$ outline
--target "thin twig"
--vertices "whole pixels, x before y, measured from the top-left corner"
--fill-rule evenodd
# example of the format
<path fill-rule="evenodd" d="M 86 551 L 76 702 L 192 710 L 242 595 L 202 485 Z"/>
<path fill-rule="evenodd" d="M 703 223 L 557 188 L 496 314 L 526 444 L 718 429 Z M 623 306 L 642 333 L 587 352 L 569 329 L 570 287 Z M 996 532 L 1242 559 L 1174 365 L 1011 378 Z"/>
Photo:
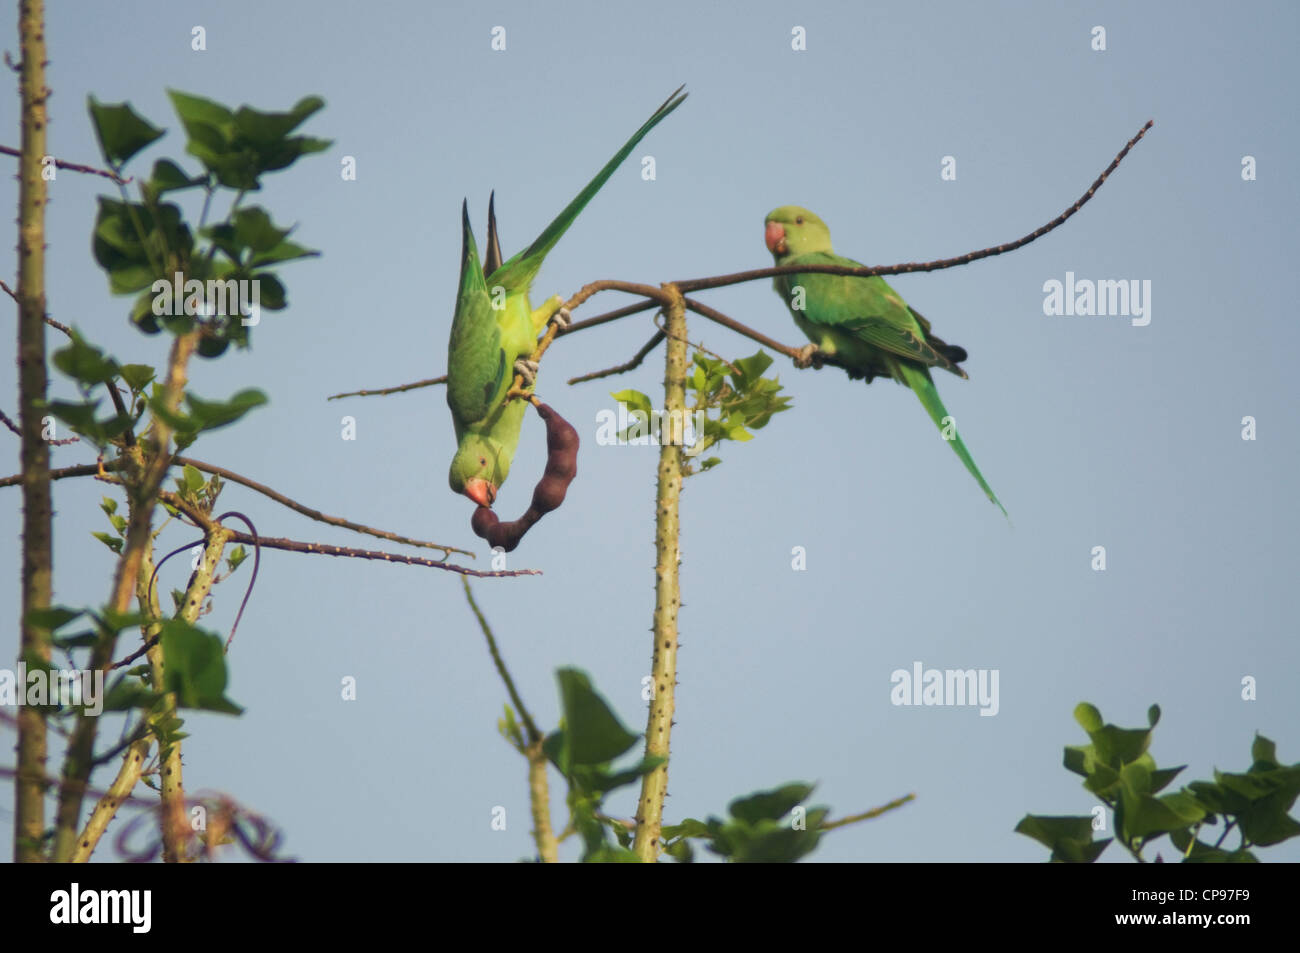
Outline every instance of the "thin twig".
<path fill-rule="evenodd" d="M 474 599 L 468 579 L 464 578 L 463 583 L 467 600 L 477 620 L 484 635 L 495 666 L 504 683 L 508 693 L 525 726 L 529 744 L 535 743 L 543 737 L 517 690 L 513 680 L 501 656 L 492 631 L 485 617 Z"/>
<path fill-rule="evenodd" d="M 453 563 L 378 551 L 364 550 L 328 544 L 296 541 L 288 539 L 259 536 L 255 539 L 249 534 L 227 529 L 232 541 L 250 545 L 259 544 L 265 549 L 275 549 L 299 553 L 378 560 L 399 564 L 441 569 L 469 576 L 487 578 L 541 575 L 543 571 L 536 569 L 481 571 Z"/>
<path fill-rule="evenodd" d="M 910 263 L 885 267 L 852 267 L 824 265 L 791 265 L 753 270 L 714 277 L 686 280 L 673 282 L 682 292 L 690 292 L 719 287 L 785 274 L 810 273 L 861 276 L 902 274 L 933 271 L 967 264 L 988 257 L 999 255 L 1022 247 L 1053 230 L 1063 223 L 1087 203 L 1128 153 L 1155 123 L 1150 119 L 1116 156 L 1110 164 L 1074 204 L 1052 221 L 1017 240 L 955 257 L 922 263 Z"/>
<path fill-rule="evenodd" d="M 411 538 L 387 531 L 373 528 L 338 517 L 331 516 L 297 502 L 267 486 L 226 468 L 187 457 L 176 456 L 174 462 L 181 465 L 190 465 L 201 471 L 217 475 L 256 491 L 290 509 L 316 521 L 394 542 L 421 548 L 438 549 L 447 554 L 457 553 L 476 558 L 472 552 L 455 547 Z"/>
<path fill-rule="evenodd" d="M 878 807 L 859 814 L 847 816 L 834 821 L 823 822 L 818 829 L 822 831 L 830 830 L 877 817 L 887 812 L 898 808 L 915 799 L 915 794 L 909 794 Z"/>
<path fill-rule="evenodd" d="M 400 564 L 443 569 L 469 576 L 491 578 L 542 574 L 541 570 L 530 569 L 518 570 L 481 571 L 451 563 L 378 551 L 365 550 L 328 544 L 304 542 L 281 538 L 271 538 L 239 532 L 220 525 L 204 512 L 170 491 L 160 491 L 161 496 L 173 507 L 191 519 L 198 528 L 209 534 L 219 531 L 225 534 L 229 541 L 299 553 L 378 560 Z"/>
<path fill-rule="evenodd" d="M 366 389 L 350 392 L 335 394 L 328 397 L 326 401 L 358 396 L 377 396 L 408 391 L 438 384 L 445 384 L 447 380 L 447 375 L 437 377 L 403 385 L 374 390 Z"/>
<path fill-rule="evenodd" d="M 799 349 L 781 343 L 743 324 L 713 308 L 690 298 L 685 298 L 685 304 L 688 309 L 743 336 L 747 337 L 788 357 L 795 360 Z M 836 366 L 846 370 L 851 370 L 838 356 L 818 353 L 818 365 Z"/>
<path fill-rule="evenodd" d="M 733 374 L 739 375 L 740 371 L 735 365 L 718 354 L 698 343 L 693 343 L 683 337 L 684 342 L 690 347 L 715 359 L 726 365 Z M 670 336 L 664 327 L 658 323 L 659 314 L 655 316 L 655 326 L 667 336 Z"/>
<path fill-rule="evenodd" d="M 129 419 L 128 413 L 116 383 L 110 380 L 105 383 L 116 412 L 121 417 Z M 125 445 L 129 447 L 136 444 L 136 438 L 132 426 L 128 425 L 123 435 Z"/>
<path fill-rule="evenodd" d="M 602 291 L 614 290 L 651 298 L 666 306 L 670 303 L 671 299 L 663 289 L 648 285 L 614 280 L 601 280 L 584 285 L 577 293 L 560 307 L 571 312 L 592 296 Z M 551 322 L 530 357 L 532 363 L 537 364 L 558 335 L 560 328 L 559 323 Z M 522 398 L 530 401 L 536 406 L 539 402 L 535 392 L 524 388 L 524 379 L 522 374 L 516 372 L 513 384 L 507 393 L 506 399 Z"/>
<path fill-rule="evenodd" d="M 72 337 L 72 332 L 69 327 L 55 320 L 47 314 L 43 316 L 44 322 L 60 331 L 70 338 Z M 15 292 L 0 278 L 0 290 L 2 290 L 17 302 L 19 300 Z"/>
<path fill-rule="evenodd" d="M 585 320 L 573 322 L 566 328 L 559 332 L 559 336 L 564 336 L 627 316 L 661 306 L 661 302 L 652 298 L 591 317 Z"/>
<path fill-rule="evenodd" d="M 88 174 L 98 175 L 109 179 L 120 185 L 126 185 L 133 181 L 133 176 L 124 179 L 114 172 L 76 163 L 55 159 L 56 168 Z M 10 147 L 0 145 L 0 153 L 16 157 L 20 156 L 19 151 Z"/>
<path fill-rule="evenodd" d="M 21 429 L 2 411 L 0 411 L 0 422 L 13 432 L 21 437 Z M 74 437 L 45 441 L 48 445 L 55 446 L 62 446 L 80 442 L 80 438 L 73 436 Z"/>
<path fill-rule="evenodd" d="M 50 470 L 50 480 L 86 476 L 95 476 L 99 471 L 98 464 L 83 464 Z M 19 485 L 22 481 L 22 473 L 0 478 L 0 488 Z M 121 469 L 123 465 L 116 461 L 111 461 L 103 464 L 103 469 L 111 471 Z"/>
<path fill-rule="evenodd" d="M 180 465 L 190 465 L 202 471 L 214 474 L 254 490 L 283 505 L 312 519 L 342 528 L 398 543 L 422 548 L 437 549 L 447 554 L 456 553 L 476 558 L 471 551 L 452 546 L 414 539 L 336 517 L 329 516 L 297 502 L 266 486 L 225 468 L 184 456 L 175 456 L 173 462 Z M 50 471 L 51 480 L 98 475 L 101 467 L 96 464 L 82 464 Z M 0 479 L 0 487 L 20 485 L 22 478 L 21 473 Z M 123 465 L 120 461 L 109 461 L 102 464 L 102 470 L 110 472 L 120 470 Z"/>
<path fill-rule="evenodd" d="M 534 824 L 533 835 L 539 858 L 544 863 L 558 863 L 558 842 L 552 828 L 547 774 L 548 758 L 544 750 L 544 737 L 523 702 L 501 656 L 491 629 L 473 596 L 468 579 L 462 579 L 467 600 L 487 641 L 490 653 L 512 701 L 519 712 L 527 734 L 527 742 L 522 751 L 529 763 L 529 787 L 530 809 Z"/>
<path fill-rule="evenodd" d="M 571 378 L 567 383 L 570 385 L 619 374 L 635 369 L 667 336 L 662 329 L 657 331 L 632 359 L 620 365 Z"/>

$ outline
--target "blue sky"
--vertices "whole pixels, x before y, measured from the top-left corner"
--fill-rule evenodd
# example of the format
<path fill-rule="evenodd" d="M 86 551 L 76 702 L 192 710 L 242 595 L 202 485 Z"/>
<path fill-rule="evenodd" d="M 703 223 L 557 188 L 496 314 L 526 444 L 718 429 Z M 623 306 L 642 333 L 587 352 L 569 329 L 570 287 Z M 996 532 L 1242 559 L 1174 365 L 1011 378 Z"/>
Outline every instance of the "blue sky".
<path fill-rule="evenodd" d="M 1300 194 L 1294 186 L 1296 5 L 1031 4 L 667 3 L 615 11 L 603 4 L 388 4 L 359 13 L 315 3 L 135 4 L 128 23 L 106 7 L 56 4 L 49 12 L 52 152 L 64 159 L 96 161 L 85 97 L 128 102 L 170 134 L 134 162 L 141 174 L 158 155 L 188 159 L 165 88 L 276 110 L 316 93 L 328 104 L 304 129 L 336 144 L 269 180 L 257 200 L 323 256 L 283 269 L 291 307 L 265 316 L 249 350 L 192 366 L 192 390 L 213 398 L 260 386 L 271 404 L 193 446 L 191 455 L 235 469 L 327 513 L 486 553 L 469 528 L 472 505 L 445 484 L 454 441 L 441 389 L 326 403 L 333 392 L 403 383 L 442 373 L 460 251 L 460 202 L 467 197 L 480 240 L 494 187 L 507 256 L 527 244 L 672 89 L 685 82 L 691 98 L 641 144 L 546 261 L 534 300 L 604 277 L 652 283 L 766 266 L 762 219 L 776 205 L 803 204 L 828 221 L 837 251 L 871 265 L 940 258 L 1019 238 L 1067 208 L 1148 118 L 1156 125 L 1093 200 L 1063 227 L 1020 251 L 965 267 L 890 280 L 944 338 L 968 349 L 970 380 L 936 380 L 975 460 L 1011 514 L 1011 525 L 990 505 L 904 387 L 773 365 L 795 404 L 746 445 L 726 444 L 721 468 L 687 481 L 682 504 L 682 649 L 667 819 L 720 813 L 734 795 L 801 778 L 840 816 L 916 792 L 904 810 L 830 835 L 815 857 L 843 861 L 1038 861 L 1046 851 L 1011 830 L 1023 813 L 1085 814 L 1095 802 L 1061 765 L 1061 746 L 1085 740 L 1070 714 L 1085 699 L 1118 725 L 1139 726 L 1152 702 L 1164 709 L 1152 752 L 1161 765 L 1189 764 L 1182 781 L 1246 768 L 1255 731 L 1276 739 L 1282 762 L 1300 761 L 1300 654 L 1291 599 L 1297 568 L 1295 321 L 1291 282 Z M 454 574 L 269 551 L 228 661 L 241 718 L 191 714 L 185 750 L 187 791 L 222 790 L 281 825 L 288 853 L 306 860 L 513 860 L 530 853 L 524 764 L 495 733 L 505 696 Z M 556 722 L 555 668 L 580 665 L 635 731 L 643 727 L 652 599 L 654 447 L 598 447 L 595 422 L 615 389 L 660 387 L 663 349 L 622 379 L 565 387 L 567 378 L 628 359 L 652 332 L 648 313 L 563 339 L 544 359 L 539 390 L 583 435 L 578 476 L 562 509 L 543 519 L 509 560 L 545 575 L 475 583 L 524 698 L 543 726 Z M 167 341 L 135 332 L 88 251 L 101 179 L 59 173 L 49 216 L 49 311 L 125 361 L 162 363 Z M 56 600 L 97 605 L 107 595 L 112 555 L 94 539 L 104 487 L 86 479 L 56 484 Z M 891 705 L 891 672 L 924 667 L 998 670 L 1000 711 Z M 1045 282 L 1083 278 L 1150 281 L 1150 318 L 1044 315 Z M 701 300 L 792 346 L 805 343 L 767 281 L 701 293 Z M 311 522 L 237 486 L 221 502 L 250 514 L 262 534 L 369 547 L 370 541 Z M 522 513 L 543 462 L 544 435 L 531 416 L 498 509 Z M 730 358 L 751 354 L 757 345 L 692 316 L 690 338 Z M 238 604 L 232 581 L 203 623 L 227 631 Z M 0 142 L 17 146 L 17 95 L 0 96 Z M 0 496 L 0 538 L 18 538 L 19 495 Z M 8 604 L 18 602 L 18 547 L 0 549 Z M 0 408 L 15 413 L 14 362 L 0 362 Z M 628 300 L 602 294 L 575 315 L 586 318 Z M 85 448 L 56 448 L 56 466 L 88 461 Z M 11 817 L 3 813 L 0 856 L 11 854 Z M 339 700 L 345 676 L 358 679 L 358 701 Z M 357 440 L 340 439 L 342 415 L 356 417 Z M 12 243 L 4 243 L 0 274 L 14 275 Z M 193 26 L 205 27 L 207 51 L 190 49 Z M 791 50 L 792 27 L 806 28 L 807 50 Z M 340 178 L 343 156 L 356 157 L 356 181 Z M 506 27 L 506 50 L 491 50 L 492 27 Z M 1294 842 L 1263 857 L 1300 860 Z M 1091 49 L 1095 25 L 1106 27 L 1106 51 Z M 1242 157 L 1256 158 L 1257 179 L 1243 181 Z M 1257 679 L 1257 700 L 1242 700 L 1242 679 Z M 1257 440 L 1242 440 L 1244 416 L 1256 418 Z M 955 158 L 956 180 L 940 178 L 943 156 Z M 790 568 L 795 546 L 807 551 L 806 571 Z M 638 174 L 645 155 L 656 160 L 655 181 Z M 173 525 L 159 545 L 186 541 Z M 630 793 L 609 808 L 632 814 Z"/>

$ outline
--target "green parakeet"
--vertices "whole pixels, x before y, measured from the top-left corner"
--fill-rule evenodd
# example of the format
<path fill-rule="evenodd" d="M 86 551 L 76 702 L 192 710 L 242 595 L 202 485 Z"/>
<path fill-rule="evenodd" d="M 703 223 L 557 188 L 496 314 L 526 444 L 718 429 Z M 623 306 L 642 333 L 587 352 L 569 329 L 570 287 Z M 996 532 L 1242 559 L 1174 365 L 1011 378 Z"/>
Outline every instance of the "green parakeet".
<path fill-rule="evenodd" d="M 776 275 L 773 286 L 812 345 L 802 351 L 799 365 L 808 366 L 816 353 L 832 355 L 849 366 L 852 376 L 889 377 L 911 388 L 935 423 L 949 440 L 954 450 L 990 500 L 1007 512 L 983 477 L 954 427 L 931 378 L 930 367 L 940 367 L 963 378 L 968 377 L 958 364 L 967 358 L 964 349 L 947 344 L 931 333 L 929 322 L 912 310 L 881 276 L 860 277 L 813 273 Z M 778 266 L 807 264 L 862 267 L 859 263 L 833 253 L 828 226 L 815 214 L 798 206 L 783 206 L 766 215 L 764 239 Z"/>
<path fill-rule="evenodd" d="M 585 207 L 647 133 L 687 98 L 679 88 L 633 135 L 587 185 L 527 248 L 502 263 L 493 208 L 490 208 L 486 267 L 481 267 L 465 204 L 463 208 L 463 245 L 459 287 L 449 342 L 447 370 L 447 401 L 451 411 L 458 445 L 448 476 L 452 491 L 465 494 L 481 506 L 491 506 L 508 473 L 517 444 L 527 402 L 505 399 L 517 370 L 531 386 L 537 368 L 527 360 L 547 322 L 568 323 L 557 294 L 534 310 L 529 301 L 530 287 L 546 256 Z"/>

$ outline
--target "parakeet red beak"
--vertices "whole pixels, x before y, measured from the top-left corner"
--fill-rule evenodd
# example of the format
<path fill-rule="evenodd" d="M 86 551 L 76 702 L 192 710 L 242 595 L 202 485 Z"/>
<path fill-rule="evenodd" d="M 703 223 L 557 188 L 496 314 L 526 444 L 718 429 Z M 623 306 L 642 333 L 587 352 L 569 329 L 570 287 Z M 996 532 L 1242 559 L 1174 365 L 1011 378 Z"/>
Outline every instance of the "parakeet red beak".
<path fill-rule="evenodd" d="M 491 507 L 497 493 L 497 487 L 485 479 L 475 478 L 466 481 L 464 493 L 480 506 Z"/>
<path fill-rule="evenodd" d="M 787 249 L 785 240 L 786 234 L 782 225 L 776 222 L 768 222 L 766 226 L 765 241 L 768 248 L 773 254 L 782 255 L 786 253 Z"/>

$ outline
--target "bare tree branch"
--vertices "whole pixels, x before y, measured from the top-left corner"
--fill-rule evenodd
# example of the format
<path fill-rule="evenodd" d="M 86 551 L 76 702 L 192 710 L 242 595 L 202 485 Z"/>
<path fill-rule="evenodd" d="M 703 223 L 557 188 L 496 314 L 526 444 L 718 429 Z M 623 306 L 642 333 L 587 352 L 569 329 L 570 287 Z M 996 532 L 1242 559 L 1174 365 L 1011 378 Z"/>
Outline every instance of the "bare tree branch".
<path fill-rule="evenodd" d="M 217 475 L 256 491 L 296 512 L 320 522 L 405 545 L 440 550 L 447 554 L 457 553 L 477 558 L 473 552 L 456 547 L 412 538 L 325 514 L 304 505 L 266 486 L 228 469 L 180 455 L 173 457 L 173 463 L 180 466 L 189 465 L 203 471 Z M 83 464 L 52 470 L 50 474 L 52 480 L 98 475 L 102 471 L 113 472 L 122 469 L 123 464 L 117 460 L 96 464 Z M 0 478 L 0 488 L 21 484 L 22 474 Z"/>
<path fill-rule="evenodd" d="M 81 164 L 55 159 L 56 168 L 87 174 L 96 175 L 110 179 L 119 185 L 126 185 L 133 181 L 133 177 L 123 178 L 113 171 L 101 169 Z M 0 145 L 0 154 L 20 157 L 19 151 L 10 147 Z"/>
<path fill-rule="evenodd" d="M 662 329 L 655 333 L 631 360 L 619 365 L 599 371 L 592 372 L 569 379 L 569 385 L 624 373 L 633 369 L 640 365 L 648 354 L 664 340 L 666 335 Z"/>
<path fill-rule="evenodd" d="M 336 394 L 329 396 L 326 400 L 334 400 L 357 396 L 377 396 L 408 391 L 438 384 L 445 384 L 447 380 L 447 375 L 441 376 L 412 383 L 374 390 L 366 389 L 350 392 Z"/>
<path fill-rule="evenodd" d="M 672 282 L 684 293 L 725 286 L 784 274 L 813 273 L 857 276 L 892 275 L 939 270 L 967 264 L 988 257 L 999 255 L 1022 247 L 1053 230 L 1063 223 L 1087 203 L 1128 153 L 1153 125 L 1154 121 L 1150 119 L 1121 150 L 1110 164 L 1074 204 L 1051 222 L 1014 241 L 968 253 L 957 257 L 922 263 L 911 263 L 882 267 L 857 267 L 818 265 L 791 265 L 753 270 L 714 277 Z"/>

